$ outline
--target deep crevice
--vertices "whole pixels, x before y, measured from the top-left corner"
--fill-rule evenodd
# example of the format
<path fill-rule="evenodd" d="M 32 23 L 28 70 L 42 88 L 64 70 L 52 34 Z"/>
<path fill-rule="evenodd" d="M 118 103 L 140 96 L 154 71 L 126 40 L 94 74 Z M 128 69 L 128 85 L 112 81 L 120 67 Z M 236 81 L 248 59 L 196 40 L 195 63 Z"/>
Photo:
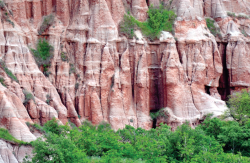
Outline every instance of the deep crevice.
<path fill-rule="evenodd" d="M 229 70 L 227 69 L 226 60 L 226 51 L 228 43 L 218 43 L 219 46 L 224 46 L 221 48 L 224 48 L 222 52 L 221 51 L 222 63 L 223 69 L 223 73 L 220 78 L 219 83 L 219 87 L 217 89 L 220 95 L 221 95 L 221 99 L 225 101 L 229 100 L 228 99 L 228 95 L 230 95 L 230 87 Z"/>

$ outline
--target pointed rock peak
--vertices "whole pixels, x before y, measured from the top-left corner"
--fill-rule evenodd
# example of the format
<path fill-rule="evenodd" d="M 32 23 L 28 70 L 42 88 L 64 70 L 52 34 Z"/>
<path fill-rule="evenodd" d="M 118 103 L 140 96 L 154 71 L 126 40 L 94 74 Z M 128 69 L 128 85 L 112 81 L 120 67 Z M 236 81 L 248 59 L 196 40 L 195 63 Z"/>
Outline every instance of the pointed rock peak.
<path fill-rule="evenodd" d="M 235 25 L 234 21 L 231 20 L 228 24 L 227 29 L 227 34 L 230 34 L 232 36 L 239 36 L 241 33 L 238 28 L 236 24 Z"/>
<path fill-rule="evenodd" d="M 227 14 L 223 4 L 220 0 L 212 0 L 212 14 L 213 18 L 220 18 L 218 17 L 223 18 L 227 16 Z"/>
<path fill-rule="evenodd" d="M 89 38 L 92 38 L 98 40 L 99 42 L 106 43 L 109 41 L 113 41 L 117 39 L 118 37 L 118 33 L 117 28 L 110 12 L 107 4 L 105 0 L 98 0 L 100 1 L 95 1 L 91 2 L 91 10 L 92 14 L 91 16 L 89 25 L 90 29 L 89 34 Z"/>
<path fill-rule="evenodd" d="M 195 16 L 203 17 L 203 12 L 202 3 L 201 1 L 195 0 L 191 3 L 190 0 L 177 0 L 173 1 L 171 6 L 177 11 L 176 13 L 178 17 L 181 17 L 183 19 L 188 19 L 186 20 L 194 19 L 197 17 Z"/>

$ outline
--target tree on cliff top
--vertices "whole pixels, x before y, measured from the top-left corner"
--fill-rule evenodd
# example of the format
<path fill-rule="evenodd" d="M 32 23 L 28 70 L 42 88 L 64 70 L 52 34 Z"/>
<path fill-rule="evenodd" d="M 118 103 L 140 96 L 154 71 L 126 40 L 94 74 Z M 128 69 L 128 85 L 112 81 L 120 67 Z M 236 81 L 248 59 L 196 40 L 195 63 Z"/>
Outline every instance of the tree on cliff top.
<path fill-rule="evenodd" d="M 173 26 L 176 15 L 174 11 L 166 9 L 163 5 L 158 6 L 160 7 L 154 7 L 152 4 L 150 7 L 149 5 L 149 10 L 147 11 L 148 15 L 148 19 L 144 22 L 141 22 L 137 20 L 129 13 L 124 15 L 124 18 L 120 25 L 120 32 L 124 34 L 129 38 L 133 38 L 135 29 L 137 28 L 141 29 L 142 33 L 151 40 L 153 40 L 160 37 L 161 31 L 165 30 L 166 31 L 172 32 L 173 30 Z"/>

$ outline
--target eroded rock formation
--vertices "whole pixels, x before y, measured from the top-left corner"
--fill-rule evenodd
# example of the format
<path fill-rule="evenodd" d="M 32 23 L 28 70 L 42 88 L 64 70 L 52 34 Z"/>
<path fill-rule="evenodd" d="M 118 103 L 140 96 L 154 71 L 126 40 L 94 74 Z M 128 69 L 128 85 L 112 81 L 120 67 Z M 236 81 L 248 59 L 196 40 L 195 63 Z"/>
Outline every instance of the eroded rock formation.
<path fill-rule="evenodd" d="M 0 84 L 0 127 L 7 128 L 15 138 L 25 141 L 35 140 L 36 136 L 29 131 L 26 122 L 43 124 L 50 119 L 57 118 L 62 125 L 69 121 L 79 126 L 81 122 L 87 119 L 96 124 L 106 120 L 116 130 L 128 125 L 150 129 L 153 122 L 149 115 L 151 111 L 156 111 L 165 108 L 168 119 L 158 119 L 157 123 L 164 122 L 170 125 L 173 130 L 179 125 L 188 121 L 192 127 L 196 126 L 206 113 L 212 113 L 216 116 L 220 115 L 226 108 L 224 101 L 230 93 L 240 89 L 249 87 L 249 51 L 250 19 L 246 17 L 249 13 L 249 2 L 235 1 L 205 0 L 204 2 L 197 0 L 176 0 L 170 1 L 166 0 L 162 1 L 176 11 L 177 17 L 175 23 L 175 35 L 164 31 L 159 39 L 152 42 L 143 37 L 139 31 L 135 32 L 137 39 L 129 39 L 119 34 L 119 24 L 122 20 L 124 13 L 129 11 L 139 20 L 144 22 L 147 18 L 148 5 L 152 4 L 156 6 L 160 5 L 160 0 L 42 0 L 4 0 L 5 5 L 1 7 L 0 18 L 0 58 L 17 78 L 19 82 L 12 81 L 2 67 L 0 71 L 0 77 L 4 79 L 5 87 Z M 46 38 L 54 48 L 54 55 L 50 65 L 49 72 L 45 76 L 42 71 L 42 67 L 38 67 L 29 48 L 35 48 L 38 38 Z M 5 142 L 1 141 L 0 154 L 0 162 L 20 162 L 23 154 L 12 155 L 13 147 Z M 211 34 L 206 25 L 205 17 L 210 17 L 216 20 L 216 25 L 220 30 L 221 37 L 216 37 Z M 39 34 L 40 28 L 43 24 L 44 16 L 53 15 L 54 21 L 44 32 Z M 33 94 L 35 99 L 23 104 L 25 98 L 24 90 Z M 235 12 L 234 16 L 228 16 L 228 12 Z M 67 57 L 62 60 L 62 54 Z"/>

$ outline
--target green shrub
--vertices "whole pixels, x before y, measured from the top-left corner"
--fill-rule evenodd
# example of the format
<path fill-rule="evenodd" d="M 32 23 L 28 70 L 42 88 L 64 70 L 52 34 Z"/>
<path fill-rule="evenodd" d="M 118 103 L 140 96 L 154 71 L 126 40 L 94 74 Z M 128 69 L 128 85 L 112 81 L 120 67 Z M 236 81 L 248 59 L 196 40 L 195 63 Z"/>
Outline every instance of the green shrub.
<path fill-rule="evenodd" d="M 65 52 L 61 52 L 61 60 L 65 62 L 68 62 L 69 61 L 68 57 Z"/>
<path fill-rule="evenodd" d="M 229 117 L 232 118 L 240 124 L 243 125 L 249 121 L 250 117 L 250 95 L 248 91 L 244 89 L 240 92 L 234 93 L 234 94 L 229 96 L 229 100 L 227 102 L 228 108 L 224 114 L 222 118 L 224 118 L 224 119 Z"/>
<path fill-rule="evenodd" d="M 4 61 L 0 61 L 0 64 L 3 69 L 8 76 L 9 77 L 10 77 L 12 81 L 16 81 L 18 84 L 19 82 L 17 78 L 6 66 L 5 62 Z"/>
<path fill-rule="evenodd" d="M 249 16 L 242 14 L 240 14 L 236 17 L 239 18 L 249 19 Z"/>
<path fill-rule="evenodd" d="M 39 66 L 42 65 L 48 65 L 50 64 L 50 60 L 53 56 L 53 52 L 54 48 L 50 45 L 46 39 L 39 39 L 38 43 L 36 47 L 36 51 L 35 49 L 31 49 L 31 51 L 33 54 L 37 63 Z"/>
<path fill-rule="evenodd" d="M 216 22 L 214 20 L 210 18 L 206 18 L 206 24 L 210 32 L 216 37 L 217 35 L 221 40 L 222 38 L 222 36 L 219 28 L 215 27 L 214 23 Z"/>
<path fill-rule="evenodd" d="M 78 90 L 79 86 L 79 83 L 76 83 L 75 85 L 75 89 Z"/>
<path fill-rule="evenodd" d="M 76 71 L 74 64 L 70 63 L 70 65 L 69 74 L 77 72 Z"/>
<path fill-rule="evenodd" d="M 35 103 L 35 99 L 32 93 L 28 92 L 27 90 L 23 90 L 24 96 L 25 94 L 25 99 L 23 103 L 25 105 L 31 100 L 33 100 Z"/>
<path fill-rule="evenodd" d="M 148 17 L 147 21 L 143 22 L 141 22 L 137 20 L 129 13 L 124 15 L 124 18 L 120 25 L 120 32 L 126 35 L 127 37 L 132 38 L 135 36 L 134 32 L 136 28 L 140 28 L 143 34 L 151 40 L 153 40 L 160 37 L 161 31 L 165 30 L 166 31 L 173 32 L 173 26 L 176 15 L 173 10 L 171 10 L 165 9 L 163 5 L 161 5 L 157 8 L 152 5 L 151 5 L 147 13 L 148 13 Z"/>
<path fill-rule="evenodd" d="M 3 82 L 5 82 L 4 78 L 0 78 L 0 82 L 5 88 L 6 86 L 7 85 Z"/>
<path fill-rule="evenodd" d="M 49 106 L 50 102 L 51 100 L 52 102 L 52 99 L 50 95 L 48 93 L 46 96 L 46 102 Z"/>
<path fill-rule="evenodd" d="M 134 32 L 137 27 L 137 21 L 133 16 L 129 14 L 125 14 L 123 18 L 123 20 L 120 24 L 120 31 L 121 33 L 126 35 L 127 37 L 131 39 L 135 36 Z"/>
<path fill-rule="evenodd" d="M 164 112 L 164 109 L 161 109 L 156 112 L 152 112 L 151 111 L 150 116 L 152 119 L 156 119 L 161 117 L 166 118 L 167 118 L 169 117 L 165 114 L 167 114 L 165 110 Z"/>
<path fill-rule="evenodd" d="M 2 1 L 0 1 L 0 8 L 4 8 L 6 6 L 4 2 Z"/>
<path fill-rule="evenodd" d="M 232 12 L 227 12 L 227 15 L 231 17 L 236 17 L 236 14 Z"/>
<path fill-rule="evenodd" d="M 39 66 L 43 66 L 44 70 L 43 68 L 43 72 L 47 78 L 50 74 L 50 72 L 48 72 L 48 70 L 50 66 L 50 61 L 53 57 L 53 52 L 54 48 L 49 44 L 47 40 L 43 39 L 39 39 L 36 49 L 36 50 L 31 48 L 31 51 L 34 57 L 36 62 L 38 65 Z"/>
<path fill-rule="evenodd" d="M 45 30 L 49 28 L 49 26 L 51 26 L 53 24 L 55 16 L 52 14 L 51 14 L 47 16 L 44 16 L 42 26 L 41 24 L 40 28 L 38 32 L 40 36 L 43 32 L 44 33 Z"/>
<path fill-rule="evenodd" d="M 152 5 L 150 7 L 149 5 L 148 15 L 148 19 L 147 21 L 142 23 L 138 23 L 138 24 L 141 29 L 143 34 L 146 36 L 151 40 L 153 40 L 160 37 L 161 31 L 167 31 L 172 32 L 173 30 L 173 26 L 176 15 L 173 10 L 169 10 L 165 9 L 163 5 L 160 5 L 159 8 L 157 8 Z"/>

